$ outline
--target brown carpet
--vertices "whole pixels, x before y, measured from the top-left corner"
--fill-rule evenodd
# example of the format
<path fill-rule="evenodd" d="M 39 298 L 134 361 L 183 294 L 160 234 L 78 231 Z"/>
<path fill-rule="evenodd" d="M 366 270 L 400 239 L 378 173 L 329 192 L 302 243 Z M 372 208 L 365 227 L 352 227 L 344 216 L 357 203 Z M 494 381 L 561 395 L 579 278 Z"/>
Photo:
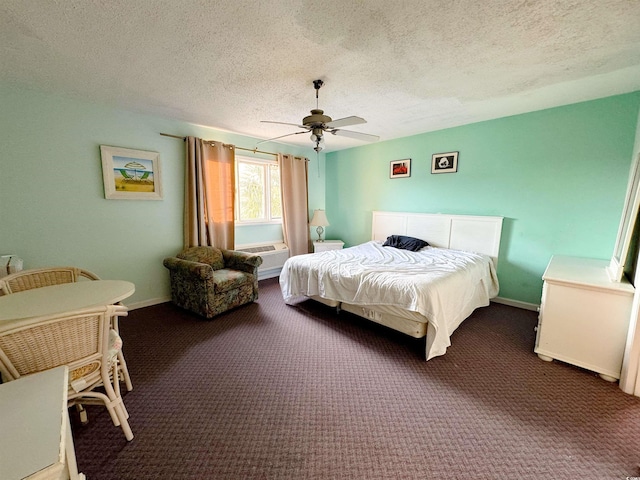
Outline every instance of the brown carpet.
<path fill-rule="evenodd" d="M 119 428 L 112 425 L 105 409 L 90 407 L 90 425 L 80 426 L 72 409 L 72 424 L 79 468 L 90 479 L 435 479 L 619 479 L 640 474 L 640 399 L 629 395 L 591 373 L 559 362 L 543 363 L 533 352 L 536 313 L 496 304 L 476 311 L 454 334 L 447 355 L 424 362 L 424 340 L 416 340 L 345 313 L 336 316 L 334 310 L 311 301 L 285 306 L 276 278 L 260 282 L 260 300 L 207 322 L 167 304 L 132 311 L 121 323 L 124 348 L 135 389 L 124 396 L 135 438 L 128 444 Z"/>

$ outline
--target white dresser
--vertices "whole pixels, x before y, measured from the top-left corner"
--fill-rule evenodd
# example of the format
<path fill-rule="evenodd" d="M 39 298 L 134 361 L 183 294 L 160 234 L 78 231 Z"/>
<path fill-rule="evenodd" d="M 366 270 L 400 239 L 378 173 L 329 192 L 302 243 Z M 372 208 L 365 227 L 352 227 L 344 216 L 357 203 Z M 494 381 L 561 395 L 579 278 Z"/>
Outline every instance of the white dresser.
<path fill-rule="evenodd" d="M 314 249 L 314 253 L 330 250 L 339 250 L 343 248 L 344 242 L 337 240 L 326 240 L 321 242 L 317 241 L 313 242 Z"/>
<path fill-rule="evenodd" d="M 599 373 L 604 380 L 612 381 L 619 380 L 629 323 L 634 292 L 634 287 L 625 279 L 618 283 L 610 281 L 606 271 L 609 261 L 563 256 L 553 256 L 543 276 L 543 288 L 535 350 L 539 357 L 545 361 L 560 360 Z"/>

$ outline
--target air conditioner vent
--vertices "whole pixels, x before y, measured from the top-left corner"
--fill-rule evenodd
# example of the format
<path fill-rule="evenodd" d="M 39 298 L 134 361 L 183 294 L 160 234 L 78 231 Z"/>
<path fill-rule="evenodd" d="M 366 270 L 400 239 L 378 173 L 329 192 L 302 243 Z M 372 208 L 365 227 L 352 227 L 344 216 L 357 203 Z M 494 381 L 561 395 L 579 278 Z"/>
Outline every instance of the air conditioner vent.
<path fill-rule="evenodd" d="M 237 245 L 236 250 L 252 254 L 256 254 L 262 256 L 263 262 L 258 269 L 258 277 L 260 280 L 273 277 L 278 276 L 285 262 L 289 257 L 289 250 L 286 244 L 282 243 L 273 243 L 275 244 L 251 245 Z"/>
<path fill-rule="evenodd" d="M 245 248 L 238 250 L 243 252 L 250 253 L 257 253 L 271 251 L 277 250 L 276 249 L 274 245 L 264 245 L 266 246 L 261 246 L 255 247 Z"/>

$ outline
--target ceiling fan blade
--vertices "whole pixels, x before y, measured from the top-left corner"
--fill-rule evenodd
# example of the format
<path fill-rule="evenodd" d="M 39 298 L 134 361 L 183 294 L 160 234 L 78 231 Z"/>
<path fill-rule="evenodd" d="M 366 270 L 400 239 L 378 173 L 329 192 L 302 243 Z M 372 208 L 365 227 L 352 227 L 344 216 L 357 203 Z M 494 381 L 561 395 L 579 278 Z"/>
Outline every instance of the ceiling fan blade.
<path fill-rule="evenodd" d="M 335 135 L 342 136 L 364 141 L 369 142 L 377 142 L 380 138 L 379 136 L 362 133 L 353 131 L 336 129 L 329 132 Z"/>
<path fill-rule="evenodd" d="M 355 116 L 351 116 L 343 118 L 334 120 L 326 124 L 326 126 L 331 128 L 335 128 L 354 125 L 360 124 L 367 123 L 363 118 Z"/>
<path fill-rule="evenodd" d="M 266 123 L 277 124 L 295 126 L 301 128 L 307 128 L 306 126 L 298 124 L 282 122 L 272 121 L 261 121 L 261 123 Z"/>
<path fill-rule="evenodd" d="M 297 132 L 291 133 L 284 135 L 267 139 L 256 143 L 256 145 L 267 142 L 286 137 L 290 136 L 295 135 L 301 134 L 308 133 L 308 131 L 300 131 L 302 132 Z"/>

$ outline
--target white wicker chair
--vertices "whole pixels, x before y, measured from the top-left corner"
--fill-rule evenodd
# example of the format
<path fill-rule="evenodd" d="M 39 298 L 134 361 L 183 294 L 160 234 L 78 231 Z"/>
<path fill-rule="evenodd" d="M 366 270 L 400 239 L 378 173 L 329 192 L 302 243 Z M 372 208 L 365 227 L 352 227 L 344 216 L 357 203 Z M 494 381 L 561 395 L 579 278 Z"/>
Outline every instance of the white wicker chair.
<path fill-rule="evenodd" d="M 65 266 L 59 266 L 57 267 L 49 267 L 25 270 L 0 278 L 0 293 L 7 294 L 17 293 L 26 290 L 60 284 L 77 282 L 83 279 L 96 280 L 100 280 L 99 276 L 89 271 L 77 267 Z M 133 389 L 132 383 L 123 353 L 121 350 L 118 354 L 119 366 L 122 377 L 128 391 Z M 112 327 L 119 335 L 118 317 L 114 317 Z"/>
<path fill-rule="evenodd" d="M 4 381 L 11 381 L 27 375 L 65 365 L 69 367 L 69 406 L 81 404 L 102 404 L 107 408 L 114 424 L 121 427 L 127 440 L 133 440 L 133 434 L 128 422 L 128 414 L 121 397 L 118 376 L 118 358 L 116 351 L 121 344 L 119 337 L 111 332 L 112 317 L 128 315 L 126 307 L 119 305 L 109 305 L 63 314 L 51 315 L 23 320 L 0 322 L 0 370 Z M 99 387 L 104 387 L 104 393 L 95 389 Z"/>
<path fill-rule="evenodd" d="M 79 280 L 83 277 L 92 280 L 99 280 L 100 278 L 92 272 L 75 267 L 48 267 L 44 268 L 25 270 L 11 274 L 0 279 L 0 292 L 7 294 L 16 293 L 25 290 L 66 283 L 72 283 Z"/>

